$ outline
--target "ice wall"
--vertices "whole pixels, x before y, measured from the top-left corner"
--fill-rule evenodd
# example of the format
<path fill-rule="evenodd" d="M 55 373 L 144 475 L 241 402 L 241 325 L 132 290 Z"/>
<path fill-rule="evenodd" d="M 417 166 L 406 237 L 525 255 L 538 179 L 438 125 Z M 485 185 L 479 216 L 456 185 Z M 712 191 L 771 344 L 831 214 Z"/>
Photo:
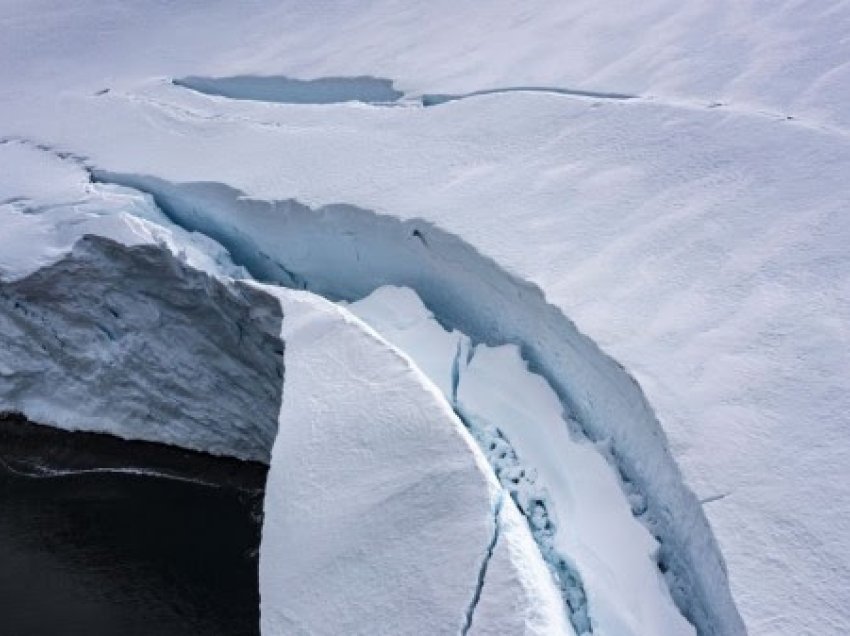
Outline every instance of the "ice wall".
<path fill-rule="evenodd" d="M 60 259 L 22 278 L 0 283 L 0 411 L 19 411 L 35 421 L 66 429 L 108 432 L 125 438 L 162 442 L 218 454 L 267 461 L 276 430 L 283 373 L 279 302 L 269 295 L 243 283 L 220 279 L 190 266 L 159 244 L 127 246 L 106 237 L 85 235 Z"/>

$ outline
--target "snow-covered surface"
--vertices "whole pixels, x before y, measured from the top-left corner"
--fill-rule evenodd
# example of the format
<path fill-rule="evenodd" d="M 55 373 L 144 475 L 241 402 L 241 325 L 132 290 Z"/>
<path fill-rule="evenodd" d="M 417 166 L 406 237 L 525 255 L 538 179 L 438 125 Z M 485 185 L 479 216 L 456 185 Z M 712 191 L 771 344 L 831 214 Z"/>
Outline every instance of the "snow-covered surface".
<path fill-rule="evenodd" d="M 539 290 L 515 278 L 466 243 L 421 220 L 405 221 L 346 205 L 327 206 L 316 210 L 292 201 L 266 203 L 243 198 L 239 192 L 222 185 L 200 183 L 181 186 L 146 177 L 97 173 L 101 177 L 155 192 L 158 200 L 176 222 L 212 235 L 230 248 L 235 256 L 259 276 L 310 289 L 332 297 L 357 298 L 383 284 L 405 284 L 415 289 L 441 317 L 479 339 L 495 343 L 511 340 L 522 342 L 530 359 L 544 371 L 592 436 L 608 444 L 626 481 L 646 497 L 646 519 L 662 542 L 658 560 L 671 574 L 673 594 L 686 616 L 707 633 L 735 633 L 740 631 L 717 548 L 696 497 L 684 487 L 653 414 L 632 378 L 578 331 L 560 311 L 548 304 Z"/>
<path fill-rule="evenodd" d="M 495 430 L 510 444 L 517 457 L 519 466 L 504 466 L 500 476 L 530 518 L 538 501 L 543 500 L 554 535 L 540 538 L 556 553 L 569 559 L 580 576 L 588 604 L 587 612 L 594 632 L 602 634 L 693 634 L 693 628 L 685 621 L 673 603 L 667 586 L 655 563 L 656 541 L 632 514 L 632 508 L 617 477 L 616 469 L 606 462 L 601 452 L 586 440 L 578 440 L 563 417 L 563 408 L 554 391 L 541 376 L 530 372 L 514 344 L 494 348 L 481 344 L 470 351 L 467 336 L 444 330 L 411 289 L 384 286 L 365 298 L 349 305 L 349 309 L 372 326 L 390 342 L 406 352 L 455 405 L 483 443 L 495 443 Z"/>
<path fill-rule="evenodd" d="M 384 286 L 377 289 L 367 296 L 347 306 L 349 310 L 368 324 L 386 339 L 413 359 L 418 367 L 440 390 L 449 401 L 454 402 L 457 385 L 458 360 L 465 360 L 470 346 L 469 338 L 456 330 L 448 331 L 438 323 L 431 312 L 426 308 L 413 290 L 403 287 Z"/>
<path fill-rule="evenodd" d="M 841 634 L 850 631 L 850 492 L 843 483 L 850 456 L 846 414 L 850 411 L 850 250 L 848 115 L 850 6 L 843 2 L 765 4 L 760 2 L 708 3 L 691 0 L 531 2 L 436 2 L 232 3 L 220 1 L 99 3 L 17 0 L 0 7 L 0 137 L 29 138 L 81 156 L 94 167 L 116 173 L 153 175 L 173 182 L 200 181 L 226 184 L 251 198 L 321 205 L 340 202 L 404 219 L 424 219 L 461 238 L 519 278 L 537 284 L 548 300 L 640 382 L 685 480 L 700 499 L 725 558 L 733 597 L 752 634 Z M 490 88 L 547 87 L 638 95 L 626 100 L 537 92 L 505 92 L 462 99 L 433 107 L 271 104 L 205 96 L 170 83 L 166 78 L 190 76 L 387 77 L 406 93 L 464 94 Z M 620 401 L 644 408 L 616 386 L 577 379 L 577 399 L 602 414 Z M 1 200 L 30 196 L 32 180 L 11 175 L 14 159 L 3 154 Z M 0 238 L 7 238 L 20 210 L 16 202 L 2 209 Z M 46 199 L 59 182 L 43 183 Z M 644 445 L 624 448 L 638 458 Z M 329 255 L 354 262 L 355 253 Z"/>
<path fill-rule="evenodd" d="M 72 160 L 68 161 L 52 153 L 45 147 L 35 147 L 20 140 L 8 139 L 0 143 L 0 155 L 3 167 L 3 178 L 0 182 L 0 204 L 18 203 L 20 207 L 31 207 L 34 200 L 43 206 L 74 201 L 83 197 L 88 186 L 88 176 L 84 170 Z"/>
<path fill-rule="evenodd" d="M 551 576 L 542 560 L 536 557 L 539 553 L 521 515 L 515 505 L 502 503 L 497 520 L 499 533 L 492 552 L 472 621 L 467 634 L 483 636 L 502 636 L 506 634 L 538 634 L 545 636 L 552 634 L 576 634 L 567 619 L 556 591 L 540 583 L 550 580 Z M 556 613 L 554 606 L 560 608 L 560 614 Z"/>
<path fill-rule="evenodd" d="M 43 146 L 39 147 L 19 140 L 10 140 L 0 144 L 0 162 L 6 169 L 0 182 L 0 211 L 3 231 L 0 235 L 0 280 L 10 281 L 22 278 L 67 255 L 82 236 L 91 235 L 106 237 L 125 246 L 153 245 L 162 247 L 189 267 L 215 275 L 242 278 L 247 276 L 245 270 L 233 264 L 226 250 L 204 235 L 188 232 L 170 223 L 148 195 L 115 185 L 90 183 L 89 173 L 74 159 Z"/>
<path fill-rule="evenodd" d="M 11 0 L 3 4 L 3 20 L 12 35 L 0 42 L 2 91 L 20 97 L 26 84 L 38 86 L 44 95 L 52 89 L 85 87 L 93 92 L 143 76 L 185 76 L 284 75 L 306 79 L 331 76 L 377 76 L 396 80 L 401 90 L 437 93 L 464 93 L 475 90 L 516 86 L 549 86 L 656 96 L 703 104 L 720 101 L 741 109 L 812 117 L 848 126 L 847 108 L 850 13 L 843 2 L 764 4 L 758 0 L 741 0 L 734 3 L 664 0 L 636 3 L 625 0 L 573 0 L 567 2 L 496 0 L 483 9 L 473 0 L 400 4 L 390 0 L 320 3 L 208 0 L 187 0 L 176 9 L 168 3 L 143 0 L 107 5 L 89 0 L 71 5 L 55 0 L 33 4 L 27 0 Z"/>
<path fill-rule="evenodd" d="M 405 357 L 344 310 L 308 292 L 277 291 L 283 305 L 286 377 L 278 436 L 275 441 L 267 487 L 260 565 L 261 619 L 265 636 L 305 634 L 535 634 L 540 636 L 572 633 L 560 597 L 528 530 L 510 500 L 504 500 L 484 458 L 435 386 Z"/>
<path fill-rule="evenodd" d="M 265 506 L 262 589 L 264 634 L 392 634 L 451 633 L 574 634 L 553 578 L 513 502 L 505 499 L 484 459 L 435 387 L 409 360 L 344 311 L 312 294 L 231 281 L 231 276 L 248 276 L 215 241 L 172 224 L 148 195 L 121 186 L 91 183 L 82 167 L 66 164 L 53 151 L 13 141 L 1 146 L 21 177 L 5 181 L 7 189 L 18 194 L 0 208 L 12 224 L 3 236 L 4 267 L 0 298 L 0 407 L 64 428 L 98 431 L 268 462 L 277 424 L 283 373 L 282 352 L 286 346 L 286 388 Z M 53 180 L 54 190 L 42 193 L 27 184 Z M 278 341 L 276 329 L 283 308 L 288 316 Z M 333 607 L 335 620 L 327 620 L 327 607 Z"/>

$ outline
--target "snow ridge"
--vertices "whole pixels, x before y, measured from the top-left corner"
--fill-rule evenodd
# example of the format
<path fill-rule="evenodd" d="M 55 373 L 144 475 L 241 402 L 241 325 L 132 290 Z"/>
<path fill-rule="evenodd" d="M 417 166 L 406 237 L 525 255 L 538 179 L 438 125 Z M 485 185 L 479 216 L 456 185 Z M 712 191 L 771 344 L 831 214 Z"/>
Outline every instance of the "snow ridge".
<path fill-rule="evenodd" d="M 423 107 L 431 107 L 458 100 L 481 96 L 517 92 L 545 93 L 579 98 L 625 100 L 636 99 L 640 96 L 624 93 L 592 91 L 544 86 L 518 86 L 500 88 L 486 89 L 457 94 L 423 94 L 420 99 Z"/>

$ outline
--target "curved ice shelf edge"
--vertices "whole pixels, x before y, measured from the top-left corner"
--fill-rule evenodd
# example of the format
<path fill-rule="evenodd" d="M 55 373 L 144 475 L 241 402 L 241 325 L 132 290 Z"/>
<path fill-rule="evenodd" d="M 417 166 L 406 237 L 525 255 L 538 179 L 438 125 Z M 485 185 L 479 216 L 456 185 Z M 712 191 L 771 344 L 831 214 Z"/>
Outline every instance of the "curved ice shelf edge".
<path fill-rule="evenodd" d="M 474 341 L 492 345 L 517 344 L 532 370 L 545 378 L 558 395 L 564 407 L 588 438 L 609 449 L 608 456 L 628 494 L 641 496 L 647 508 L 640 518 L 660 544 L 657 559 L 677 606 L 702 634 L 742 634 L 746 632 L 731 595 L 722 556 L 699 502 L 685 484 L 671 454 L 663 430 L 639 386 L 629 373 L 576 328 L 560 309 L 547 301 L 542 290 L 510 273 L 458 237 L 420 219 L 404 220 L 342 203 L 313 209 L 294 200 L 258 201 L 225 184 L 211 182 L 175 184 L 151 176 L 93 170 L 93 180 L 133 188 L 148 194 L 175 225 L 210 236 L 228 249 L 235 263 L 244 267 L 258 280 L 309 290 L 332 300 L 355 300 L 386 284 L 413 288 L 444 326 L 466 332 Z"/>
<path fill-rule="evenodd" d="M 558 587 L 576 633 L 636 633 L 693 634 L 693 629 L 681 616 L 653 559 L 658 546 L 636 517 L 646 509 L 641 495 L 627 491 L 601 449 L 582 436 L 576 423 L 566 417 L 556 394 L 542 377 L 529 371 L 515 344 L 491 347 L 481 343 L 473 347 L 468 337 L 456 330 L 445 330 L 411 289 L 387 286 L 379 288 L 365 298 L 346 305 L 348 309 L 406 355 L 432 380 L 473 436 L 504 489 L 521 513 Z"/>

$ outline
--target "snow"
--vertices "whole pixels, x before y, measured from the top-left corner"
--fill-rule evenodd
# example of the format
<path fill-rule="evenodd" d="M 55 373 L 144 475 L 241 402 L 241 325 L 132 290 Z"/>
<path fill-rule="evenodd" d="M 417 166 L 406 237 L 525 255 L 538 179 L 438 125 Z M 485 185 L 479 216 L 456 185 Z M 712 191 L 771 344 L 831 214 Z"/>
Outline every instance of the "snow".
<path fill-rule="evenodd" d="M 12 140 L 0 145 L 0 160 L 11 169 L 0 180 L 2 231 L 0 235 L 0 411 L 20 411 L 34 420 L 66 429 L 107 432 L 127 438 L 160 442 L 247 459 L 267 460 L 276 428 L 281 374 L 279 333 L 280 307 L 275 300 L 229 278 L 247 276 L 243 269 L 234 265 L 226 251 L 212 240 L 172 225 L 146 194 L 115 185 L 90 183 L 88 174 L 78 163 L 47 148 Z"/>
<path fill-rule="evenodd" d="M 464 633 L 573 634 L 552 577 L 512 502 L 506 504 L 488 466 L 433 385 L 402 355 L 353 318 L 314 295 L 231 281 L 229 274 L 245 274 L 216 242 L 173 225 L 148 195 L 120 186 L 89 183 L 79 168 L 69 170 L 68 186 L 46 201 L 36 192 L 6 204 L 4 214 L 18 224 L 4 236 L 6 262 L 0 317 L 0 406 L 66 429 L 100 431 L 249 459 L 267 460 L 277 429 L 267 410 L 278 408 L 282 373 L 281 351 L 286 347 L 285 396 L 267 490 L 263 559 L 264 633 L 443 633 Z M 35 181 L 51 178 L 51 151 L 15 143 L 17 167 Z M 310 488 L 334 492 L 323 517 L 315 505 L 323 498 Z M 280 344 L 273 330 L 279 322 L 279 301 L 287 314 Z M 314 514 L 285 515 L 300 499 Z M 412 609 L 393 623 L 390 610 L 404 603 Z M 308 483 L 276 476 L 304 469 Z M 325 617 L 326 606 L 336 604 L 338 624 Z M 334 578 L 315 566 L 323 553 Z M 355 460 L 340 467 L 338 451 Z M 322 589 L 322 606 L 316 606 L 314 588 Z M 476 622 L 477 603 L 488 609 Z M 303 587 L 310 571 L 315 587 Z M 376 556 L 351 559 L 350 553 Z"/>
<path fill-rule="evenodd" d="M 573 628 L 564 619 L 564 614 L 558 615 L 552 609 L 550 617 L 546 615 L 546 605 L 528 600 L 543 597 L 546 603 L 559 604 L 560 598 L 551 599 L 549 590 L 540 590 L 540 582 L 550 577 L 541 559 L 529 559 L 526 555 L 537 551 L 523 519 L 514 505 L 501 505 L 498 518 L 499 532 L 492 554 L 481 594 L 468 633 L 473 636 L 477 635 L 499 636 L 505 634 L 574 634 Z M 517 588 L 526 592 L 517 595 Z"/>
<path fill-rule="evenodd" d="M 19 140 L 7 139 L 0 142 L 0 154 L 3 164 L 3 178 L 0 182 L 0 202 L 4 205 L 15 203 L 23 204 L 34 199 L 43 205 L 61 203 L 81 197 L 85 191 L 88 180 L 86 173 L 72 162 L 66 161 L 44 149 L 38 148 Z"/>
<path fill-rule="evenodd" d="M 552 544 L 555 551 L 571 560 L 582 578 L 594 631 L 615 634 L 694 634 L 693 628 L 684 620 L 671 600 L 669 590 L 655 562 L 657 543 L 648 532 L 632 515 L 632 509 L 614 470 L 592 444 L 574 439 L 562 415 L 562 408 L 555 393 L 540 376 L 529 373 L 515 346 L 508 345 L 496 348 L 478 345 L 468 366 L 462 370 L 458 394 L 458 408 L 473 425 L 483 428 L 494 427 L 509 441 L 523 465 L 537 469 L 537 482 L 546 491 L 546 503 L 555 526 Z"/>
<path fill-rule="evenodd" d="M 282 337 L 286 344 L 286 375 L 278 436 L 275 441 L 267 487 L 260 561 L 261 618 L 263 634 L 449 634 L 462 633 L 571 634 L 560 598 L 525 525 L 516 521 L 519 515 L 510 501 L 500 506 L 499 488 L 481 454 L 434 385 L 405 357 L 347 312 L 313 294 L 267 289 L 280 297 L 284 314 Z M 476 607 L 487 608 L 479 618 Z"/>
<path fill-rule="evenodd" d="M 707 4 L 699 1 L 649 0 L 645 2 L 574 0 L 567 3 L 495 1 L 484 10 L 473 0 L 444 0 L 405 6 L 391 0 L 322 4 L 252 0 L 237 4 L 222 1 L 188 0 L 177 10 L 167 4 L 145 0 L 107 6 L 90 0 L 70 6 L 55 0 L 34 5 L 26 0 L 4 2 L 3 19 L 15 32 L 1 43 L 0 56 L 5 62 L 0 83 L 7 95 L 20 97 L 26 84 L 35 85 L 46 95 L 57 88 L 84 87 L 92 92 L 140 77 L 203 75 L 211 77 L 284 75 L 295 78 L 372 76 L 394 79 L 401 90 L 440 93 L 458 93 L 513 86 L 548 86 L 637 94 L 704 104 L 720 102 L 747 110 L 810 116 L 847 127 L 848 43 L 844 37 L 850 27 L 850 12 L 843 3 L 788 3 L 767 7 L 757 0 Z"/>
<path fill-rule="evenodd" d="M 190 267 L 215 275 L 242 278 L 247 276 L 247 272 L 233 264 L 225 249 L 203 235 L 190 233 L 172 224 L 156 206 L 149 195 L 115 185 L 91 183 L 88 172 L 74 161 L 47 147 L 38 147 L 16 140 L 0 144 L 0 160 L 10 168 L 0 183 L 0 212 L 3 216 L 4 231 L 0 236 L 0 279 L 8 281 L 20 279 L 58 260 L 69 253 L 80 238 L 86 235 L 103 236 L 126 246 L 153 245 L 161 246 Z"/>
<path fill-rule="evenodd" d="M 439 1 L 413 5 L 381 0 L 363 3 L 205 2 L 40 3 L 4 2 L 0 20 L 10 34 L 0 39 L 0 136 L 50 144 L 109 174 L 150 175 L 168 183 L 203 182 L 180 193 L 187 208 L 203 200 L 194 217 L 203 221 L 218 201 L 218 230 L 227 229 L 233 244 L 264 243 L 269 264 L 249 263 L 273 281 L 274 260 L 306 265 L 325 288 L 353 300 L 388 282 L 414 287 L 441 320 L 491 344 L 519 343 L 592 435 L 611 444 L 658 511 L 667 508 L 678 554 L 709 555 L 693 571 L 704 572 L 705 598 L 722 599 L 728 593 L 713 543 L 716 538 L 728 569 L 728 587 L 750 634 L 847 633 L 850 629 L 846 592 L 850 578 L 850 494 L 843 481 L 850 453 L 847 435 L 850 312 L 848 96 L 850 10 L 845 3 L 675 2 L 671 0 L 544 3 Z M 267 103 L 201 95 L 170 82 L 191 75 L 202 77 L 386 77 L 409 96 L 532 87 L 636 95 L 629 100 L 517 91 L 474 96 L 430 107 Z M 536 286 L 541 298 L 475 267 L 482 284 L 462 283 L 441 296 L 446 280 L 429 279 L 397 257 L 371 255 L 364 235 L 319 243 L 345 249 L 319 255 L 297 230 L 311 218 L 331 228 L 355 208 L 395 219 L 433 245 L 452 235 L 513 278 Z M 55 202 L 76 178 L 62 167 L 41 185 L 11 167 L 24 159 L 2 147 L 1 201 L 36 195 Z M 3 206 L 0 235 L 5 249 L 32 241 L 67 249 L 67 241 L 21 217 L 22 200 Z M 458 251 L 440 249 L 444 274 L 471 280 L 470 259 L 444 260 Z M 728 632 L 738 632 L 730 603 L 715 602 Z M 2 267 L 24 262 L 27 250 L 19 249 Z M 384 275 L 362 275 L 365 267 L 394 267 Z M 227 208 L 240 235 L 221 223 Z M 703 504 L 683 495 L 682 482 Z M 49 254 L 27 269 L 55 261 Z"/>

